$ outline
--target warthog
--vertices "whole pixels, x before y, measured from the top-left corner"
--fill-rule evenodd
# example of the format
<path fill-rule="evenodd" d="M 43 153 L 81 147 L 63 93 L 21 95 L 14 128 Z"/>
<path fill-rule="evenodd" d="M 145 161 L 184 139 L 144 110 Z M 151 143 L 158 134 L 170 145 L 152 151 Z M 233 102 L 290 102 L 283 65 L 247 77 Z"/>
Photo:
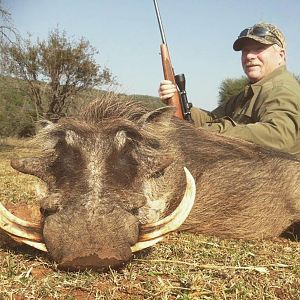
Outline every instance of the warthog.
<path fill-rule="evenodd" d="M 300 161 L 290 155 L 265 148 L 245 141 L 211 133 L 173 117 L 174 108 L 164 107 L 151 111 L 137 102 L 121 100 L 114 96 L 92 102 L 79 117 L 62 119 L 56 124 L 48 124 L 35 139 L 45 149 L 41 157 L 18 159 L 12 161 L 12 167 L 24 173 L 35 175 L 44 181 L 48 188 L 47 194 L 41 201 L 42 223 L 37 225 L 17 219 L 3 209 L 1 226 L 13 238 L 46 251 L 62 268 L 75 269 L 93 268 L 101 271 L 109 266 L 116 267 L 130 260 L 132 252 L 157 241 L 160 235 L 174 229 L 183 222 L 179 230 L 223 237 L 255 239 L 275 237 L 279 235 L 292 224 L 300 220 Z M 196 196 L 192 211 L 181 203 L 181 198 L 193 198 L 193 181 L 189 175 L 190 171 L 196 183 Z M 177 214 L 181 215 L 176 208 L 180 203 L 179 210 L 183 212 L 183 217 L 188 216 L 185 221 L 176 221 Z M 152 229 L 159 228 L 158 234 Z M 161 223 L 166 223 L 167 229 Z"/>

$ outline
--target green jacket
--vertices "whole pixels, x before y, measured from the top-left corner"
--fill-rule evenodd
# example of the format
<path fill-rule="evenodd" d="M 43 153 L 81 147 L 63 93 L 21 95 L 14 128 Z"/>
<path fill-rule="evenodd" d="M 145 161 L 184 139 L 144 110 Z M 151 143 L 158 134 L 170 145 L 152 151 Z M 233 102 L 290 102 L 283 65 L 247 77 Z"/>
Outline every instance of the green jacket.
<path fill-rule="evenodd" d="M 275 70 L 260 81 L 246 86 L 245 90 L 211 112 L 204 111 L 196 108 L 192 108 L 191 113 L 196 126 L 200 126 L 212 131 L 239 138 L 258 144 L 276 149 L 293 154 L 300 158 L 300 86 L 292 74 L 288 72 L 284 65 Z"/>

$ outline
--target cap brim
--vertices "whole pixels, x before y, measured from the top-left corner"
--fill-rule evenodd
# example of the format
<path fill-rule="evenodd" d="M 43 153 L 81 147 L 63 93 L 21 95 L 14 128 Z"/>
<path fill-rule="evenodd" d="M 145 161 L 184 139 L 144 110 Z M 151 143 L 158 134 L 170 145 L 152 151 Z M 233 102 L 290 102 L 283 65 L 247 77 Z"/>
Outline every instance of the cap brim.
<path fill-rule="evenodd" d="M 236 51 L 238 51 L 242 50 L 244 44 L 246 40 L 254 40 L 262 44 L 269 45 L 275 44 L 273 43 L 275 42 L 267 41 L 265 38 L 259 37 L 252 35 L 246 35 L 248 36 L 238 38 L 234 43 L 233 45 L 233 49 Z"/>

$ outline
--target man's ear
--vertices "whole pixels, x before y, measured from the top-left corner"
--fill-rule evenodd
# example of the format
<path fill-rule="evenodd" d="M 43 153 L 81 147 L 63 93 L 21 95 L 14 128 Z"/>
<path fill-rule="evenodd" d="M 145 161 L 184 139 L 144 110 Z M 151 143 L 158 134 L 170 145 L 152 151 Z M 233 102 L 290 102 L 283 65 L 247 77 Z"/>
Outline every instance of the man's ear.
<path fill-rule="evenodd" d="M 279 51 L 280 59 L 281 57 L 280 64 L 281 65 L 283 65 L 286 61 L 286 53 L 285 49 L 281 48 Z"/>

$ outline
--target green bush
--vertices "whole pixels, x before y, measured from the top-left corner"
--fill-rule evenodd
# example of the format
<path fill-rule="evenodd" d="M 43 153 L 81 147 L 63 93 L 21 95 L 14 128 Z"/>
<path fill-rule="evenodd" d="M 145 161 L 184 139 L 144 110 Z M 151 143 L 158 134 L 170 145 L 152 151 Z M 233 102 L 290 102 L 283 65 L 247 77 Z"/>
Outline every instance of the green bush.
<path fill-rule="evenodd" d="M 26 93 L 20 89 L 16 87 L 16 80 L 12 78 L 4 77 L 0 77 L 0 136 L 21 136 L 24 128 L 33 127 L 33 122 L 32 115 L 34 115 L 34 109 L 30 104 L 29 100 L 26 96 Z"/>
<path fill-rule="evenodd" d="M 226 102 L 231 98 L 236 95 L 243 91 L 248 81 L 247 77 L 243 76 L 243 77 L 236 79 L 228 78 L 222 81 L 219 90 L 219 104 Z"/>

